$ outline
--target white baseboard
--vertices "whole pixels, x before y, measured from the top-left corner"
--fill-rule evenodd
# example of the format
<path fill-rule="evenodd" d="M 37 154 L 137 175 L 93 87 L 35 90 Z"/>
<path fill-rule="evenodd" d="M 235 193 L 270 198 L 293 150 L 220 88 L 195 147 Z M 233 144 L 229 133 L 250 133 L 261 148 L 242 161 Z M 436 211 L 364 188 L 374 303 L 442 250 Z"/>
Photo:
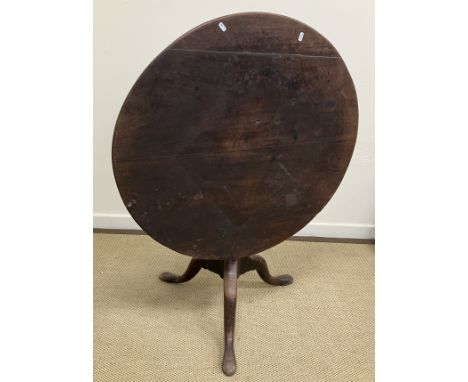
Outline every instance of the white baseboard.
<path fill-rule="evenodd" d="M 332 223 L 328 223 L 314 222 L 312 221 L 300 231 L 293 236 L 295 236 L 331 238 L 344 239 L 367 239 L 365 240 L 375 239 L 375 230 L 374 225 L 368 224 L 354 224 Z"/>
<path fill-rule="evenodd" d="M 375 239 L 375 230 L 373 224 L 354 224 L 332 223 L 311 222 L 295 235 L 296 236 L 350 239 Z M 93 218 L 93 228 L 106 229 L 139 230 L 141 229 L 133 219 L 127 214 L 94 213 Z"/>
<path fill-rule="evenodd" d="M 93 228 L 104 229 L 114 229 L 137 230 L 142 230 L 129 214 L 120 214 L 98 213 L 93 213 Z"/>

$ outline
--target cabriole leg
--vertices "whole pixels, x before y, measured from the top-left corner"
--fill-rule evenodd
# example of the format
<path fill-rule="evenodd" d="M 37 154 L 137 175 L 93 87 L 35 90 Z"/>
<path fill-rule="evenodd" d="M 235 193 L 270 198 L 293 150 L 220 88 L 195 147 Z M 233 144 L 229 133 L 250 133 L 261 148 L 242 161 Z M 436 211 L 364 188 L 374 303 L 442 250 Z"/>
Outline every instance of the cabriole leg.
<path fill-rule="evenodd" d="M 187 268 L 185 272 L 181 275 L 177 275 L 171 272 L 167 272 L 161 273 L 159 277 L 162 281 L 170 283 L 182 283 L 191 280 L 200 270 L 202 265 L 202 261 L 198 259 L 192 259 Z"/>

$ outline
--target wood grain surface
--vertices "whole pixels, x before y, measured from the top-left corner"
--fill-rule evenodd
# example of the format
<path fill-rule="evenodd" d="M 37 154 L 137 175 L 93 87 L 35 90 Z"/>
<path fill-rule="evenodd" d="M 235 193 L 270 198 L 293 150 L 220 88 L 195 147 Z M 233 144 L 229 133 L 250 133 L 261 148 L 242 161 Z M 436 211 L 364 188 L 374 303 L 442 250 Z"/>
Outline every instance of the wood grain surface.
<path fill-rule="evenodd" d="M 128 211 L 145 232 L 162 244 L 180 253 L 202 259 L 222 259 L 244 257 L 263 251 L 283 241 L 301 229 L 326 205 L 337 189 L 349 164 L 356 140 L 358 120 L 357 98 L 352 80 L 342 59 L 334 47 L 319 33 L 302 23 L 284 16 L 262 13 L 247 13 L 227 16 L 207 22 L 185 34 L 156 57 L 140 76 L 124 102 L 115 127 L 112 150 L 114 174 L 119 191 Z"/>

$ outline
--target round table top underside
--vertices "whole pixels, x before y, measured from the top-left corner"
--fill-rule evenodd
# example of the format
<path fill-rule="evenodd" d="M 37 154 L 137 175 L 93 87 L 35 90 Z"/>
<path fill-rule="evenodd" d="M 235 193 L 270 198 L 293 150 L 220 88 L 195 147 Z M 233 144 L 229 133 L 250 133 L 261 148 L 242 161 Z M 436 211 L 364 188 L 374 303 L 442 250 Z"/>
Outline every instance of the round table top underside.
<path fill-rule="evenodd" d="M 357 134 L 358 113 L 355 89 L 345 64 L 336 50 L 323 36 L 304 24 L 283 16 L 260 13 L 249 13 L 226 16 L 203 24 L 179 38 L 152 61 L 133 86 L 123 105 L 115 127 L 112 155 L 114 173 L 119 191 L 128 211 L 145 232 L 162 244 L 180 253 L 198 258 L 217 259 L 248 256 L 270 248 L 296 233 L 319 213 L 337 190 L 351 158 Z"/>

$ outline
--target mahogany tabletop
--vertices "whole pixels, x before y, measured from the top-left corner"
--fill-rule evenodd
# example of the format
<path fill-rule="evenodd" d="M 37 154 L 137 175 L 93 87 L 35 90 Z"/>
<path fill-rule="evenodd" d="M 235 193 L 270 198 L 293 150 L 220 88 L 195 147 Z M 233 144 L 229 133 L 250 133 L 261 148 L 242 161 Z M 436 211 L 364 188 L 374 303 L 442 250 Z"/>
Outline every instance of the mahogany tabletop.
<path fill-rule="evenodd" d="M 357 135 L 358 117 L 357 97 L 352 80 L 343 60 L 329 41 L 307 25 L 285 16 L 262 13 L 244 13 L 225 16 L 205 23 L 184 34 L 156 57 L 142 73 L 126 98 L 115 126 L 112 149 L 112 159 L 115 178 L 121 197 L 129 212 L 142 229 L 158 242 L 180 253 L 198 258 L 213 259 L 239 258 L 261 252 L 283 241 L 301 229 L 319 213 L 337 190 L 351 159 Z"/>

